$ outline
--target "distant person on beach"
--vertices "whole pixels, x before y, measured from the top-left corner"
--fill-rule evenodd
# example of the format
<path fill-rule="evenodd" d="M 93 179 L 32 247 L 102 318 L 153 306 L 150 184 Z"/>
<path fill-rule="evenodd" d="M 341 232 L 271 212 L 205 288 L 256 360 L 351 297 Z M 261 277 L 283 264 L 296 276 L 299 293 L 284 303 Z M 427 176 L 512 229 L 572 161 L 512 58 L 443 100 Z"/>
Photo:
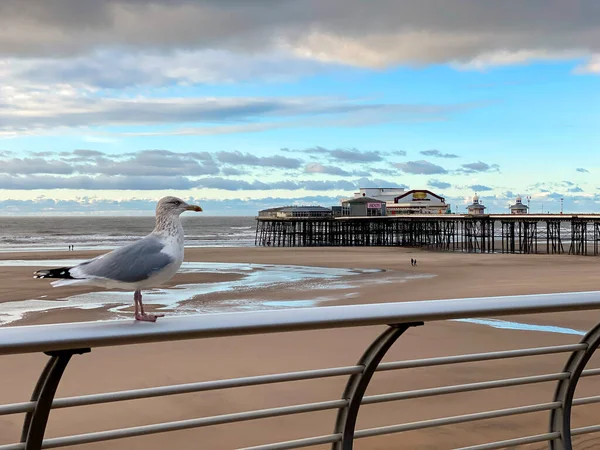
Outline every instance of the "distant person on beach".
<path fill-rule="evenodd" d="M 414 260 L 415 259 L 411 258 L 411 266 L 414 266 Z"/>
<path fill-rule="evenodd" d="M 417 266 L 417 261 L 418 260 L 414 259 L 414 266 Z"/>

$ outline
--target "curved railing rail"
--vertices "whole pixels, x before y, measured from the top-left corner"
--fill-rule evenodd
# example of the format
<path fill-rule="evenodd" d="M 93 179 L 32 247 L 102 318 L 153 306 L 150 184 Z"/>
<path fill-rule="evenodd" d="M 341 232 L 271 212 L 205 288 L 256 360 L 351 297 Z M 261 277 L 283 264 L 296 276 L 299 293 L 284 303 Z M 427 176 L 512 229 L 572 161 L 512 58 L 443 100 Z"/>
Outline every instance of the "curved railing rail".
<path fill-rule="evenodd" d="M 25 413 L 21 442 L 0 446 L 0 450 L 31 450 L 62 447 L 186 429 L 326 410 L 338 410 L 332 434 L 252 447 L 245 450 L 283 450 L 331 443 L 334 450 L 351 450 L 355 439 L 544 411 L 549 413 L 550 428 L 546 433 L 467 447 L 461 450 L 485 450 L 547 441 L 553 450 L 572 449 L 571 437 L 600 431 L 600 425 L 572 429 L 570 419 L 573 406 L 600 403 L 600 396 L 573 398 L 579 378 L 600 376 L 600 369 L 585 369 L 586 365 L 600 343 L 600 325 L 596 326 L 577 344 L 522 349 L 381 363 L 387 351 L 401 335 L 413 327 L 441 320 L 600 309 L 600 292 L 574 293 L 514 296 L 329 307 L 219 314 L 166 318 L 156 323 L 134 323 L 129 320 L 0 328 L 0 355 L 41 352 L 50 356 L 29 401 L 0 406 L 0 416 Z M 366 351 L 357 365 L 165 386 L 54 399 L 60 379 L 72 356 L 89 352 L 91 348 L 190 339 L 363 326 L 386 325 L 385 329 Z M 53 438 L 43 438 L 51 410 L 180 394 L 341 376 L 349 377 L 341 399 L 168 422 Z M 442 395 L 535 384 L 555 381 L 556 393 L 548 402 L 361 430 L 356 430 L 356 419 L 361 405 L 424 398 Z M 365 396 L 366 389 L 375 372 L 544 355 L 562 353 L 570 355 L 562 372 Z"/>

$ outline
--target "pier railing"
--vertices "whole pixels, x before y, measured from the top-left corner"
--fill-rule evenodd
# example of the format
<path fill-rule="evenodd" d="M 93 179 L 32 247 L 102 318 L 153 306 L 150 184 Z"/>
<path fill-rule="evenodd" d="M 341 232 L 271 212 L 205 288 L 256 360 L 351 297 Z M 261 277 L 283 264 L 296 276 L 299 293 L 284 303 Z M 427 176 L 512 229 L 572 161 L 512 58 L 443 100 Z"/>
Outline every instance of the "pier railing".
<path fill-rule="evenodd" d="M 549 417 L 549 428 L 537 434 L 463 447 L 462 450 L 487 450 L 527 444 L 547 442 L 551 449 L 572 449 L 572 437 L 600 431 L 600 425 L 571 428 L 571 412 L 574 407 L 600 402 L 600 396 L 575 398 L 575 389 L 580 378 L 600 376 L 600 368 L 585 368 L 600 342 L 600 325 L 590 330 L 579 343 L 572 344 L 388 362 L 380 362 L 394 342 L 414 327 L 451 319 L 485 318 L 512 315 L 590 310 L 600 309 L 600 292 L 572 293 L 411 302 L 232 313 L 165 318 L 156 323 L 134 323 L 128 320 L 0 328 L 0 356 L 27 353 L 45 353 L 49 358 L 29 401 L 0 405 L 0 415 L 25 414 L 20 442 L 0 446 L 0 450 L 32 450 L 64 447 L 209 426 L 327 410 L 337 410 L 337 418 L 329 434 L 250 447 L 245 450 L 283 450 L 327 444 L 338 450 L 351 450 L 355 440 L 383 435 L 545 411 Z M 369 326 L 382 325 L 382 332 L 355 365 L 154 387 L 54 399 L 61 377 L 73 355 L 82 355 L 96 348 L 191 339 Z M 180 394 L 325 378 L 348 377 L 346 387 L 339 397 L 324 401 L 195 418 L 52 438 L 44 438 L 47 421 L 52 410 Z M 398 401 L 540 383 L 552 382 L 556 384 L 555 394 L 545 402 L 364 429 L 356 429 L 356 420 L 361 405 Z M 566 354 L 564 368 L 560 372 L 374 395 L 364 395 L 375 371 L 389 371 L 526 357 L 550 354 Z M 399 439 L 397 448 L 404 448 Z"/>

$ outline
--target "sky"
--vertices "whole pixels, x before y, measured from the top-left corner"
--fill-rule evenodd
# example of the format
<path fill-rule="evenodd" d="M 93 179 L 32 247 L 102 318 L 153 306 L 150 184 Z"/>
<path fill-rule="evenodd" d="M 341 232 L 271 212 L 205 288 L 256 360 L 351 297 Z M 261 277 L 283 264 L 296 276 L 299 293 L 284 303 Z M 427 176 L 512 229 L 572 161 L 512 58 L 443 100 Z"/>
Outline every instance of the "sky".
<path fill-rule="evenodd" d="M 463 212 L 476 192 L 491 212 L 505 212 L 517 195 L 530 198 L 531 212 L 559 212 L 562 197 L 565 212 L 600 212 L 600 3 L 596 0 L 368 0 L 163 0 L 7 0 L 0 2 L 0 214 L 147 214 L 161 196 L 174 195 L 200 203 L 207 215 L 255 215 L 259 209 L 290 204 L 335 205 L 361 187 L 401 187 L 430 190 L 445 197 L 454 211 Z"/>

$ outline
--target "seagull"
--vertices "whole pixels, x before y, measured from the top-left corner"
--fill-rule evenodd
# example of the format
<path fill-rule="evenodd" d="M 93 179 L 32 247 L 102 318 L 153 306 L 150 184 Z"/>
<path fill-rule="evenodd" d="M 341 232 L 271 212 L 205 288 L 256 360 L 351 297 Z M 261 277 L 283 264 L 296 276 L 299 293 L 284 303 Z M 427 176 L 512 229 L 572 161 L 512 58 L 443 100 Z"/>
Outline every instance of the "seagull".
<path fill-rule="evenodd" d="M 72 267 L 64 267 L 34 272 L 34 278 L 56 278 L 61 279 L 51 283 L 53 287 L 69 285 L 87 285 L 113 289 L 134 290 L 135 317 L 137 321 L 155 322 L 158 317 L 165 316 L 145 313 L 142 301 L 142 289 L 153 288 L 171 279 L 181 266 L 184 256 L 184 232 L 180 219 L 180 214 L 186 211 L 202 212 L 202 207 L 189 204 L 178 198 L 169 195 L 158 202 L 156 208 L 156 224 L 154 230 L 147 236 L 137 241 Z"/>

